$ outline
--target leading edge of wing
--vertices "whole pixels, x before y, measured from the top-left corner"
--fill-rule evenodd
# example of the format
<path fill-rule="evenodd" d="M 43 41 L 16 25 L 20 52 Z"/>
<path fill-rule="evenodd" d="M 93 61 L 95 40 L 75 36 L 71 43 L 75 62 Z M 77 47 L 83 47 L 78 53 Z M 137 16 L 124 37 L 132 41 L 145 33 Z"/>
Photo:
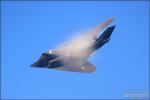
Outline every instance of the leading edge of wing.
<path fill-rule="evenodd" d="M 75 65 L 77 64 L 73 65 L 67 65 L 60 67 L 54 68 L 50 68 L 52 69 L 66 71 L 76 72 L 87 73 L 91 73 L 95 71 L 96 69 L 94 65 L 87 61 L 86 61 L 80 65 Z"/>
<path fill-rule="evenodd" d="M 98 33 L 101 31 L 111 23 L 113 22 L 115 18 L 113 17 L 110 18 L 104 21 L 98 25 L 92 30 L 91 30 L 90 34 L 96 37 L 97 37 Z"/>

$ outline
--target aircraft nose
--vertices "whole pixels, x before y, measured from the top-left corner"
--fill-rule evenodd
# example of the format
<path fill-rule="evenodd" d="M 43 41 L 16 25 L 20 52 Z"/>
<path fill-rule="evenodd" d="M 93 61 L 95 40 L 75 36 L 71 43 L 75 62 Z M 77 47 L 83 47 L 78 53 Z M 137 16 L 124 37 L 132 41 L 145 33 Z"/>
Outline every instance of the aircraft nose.
<path fill-rule="evenodd" d="M 29 66 L 33 67 L 37 67 L 37 63 L 34 63 Z"/>
<path fill-rule="evenodd" d="M 45 66 L 41 66 L 43 65 L 38 61 L 36 62 L 32 64 L 31 63 L 31 67 L 41 67 L 41 68 Z"/>

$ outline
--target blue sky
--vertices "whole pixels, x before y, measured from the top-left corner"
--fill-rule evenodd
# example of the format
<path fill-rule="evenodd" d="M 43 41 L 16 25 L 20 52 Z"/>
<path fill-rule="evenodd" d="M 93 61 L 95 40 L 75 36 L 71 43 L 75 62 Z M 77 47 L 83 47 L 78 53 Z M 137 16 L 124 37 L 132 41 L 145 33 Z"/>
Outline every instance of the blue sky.
<path fill-rule="evenodd" d="M 35 98 L 44 99 L 61 99 L 59 98 L 65 99 L 69 98 L 76 99 L 99 99 L 106 98 L 104 99 L 115 98 L 125 98 L 124 95 L 127 91 L 141 91 L 148 92 L 149 58 L 149 16 L 148 2 L 125 2 L 111 1 L 107 2 L 101 1 L 102 2 L 93 1 L 81 2 L 83 1 L 74 2 L 76 1 L 53 2 L 55 1 L 17 2 L 18 1 L 9 2 L 3 1 L 1 5 L 1 48 L 1 66 L 2 98 L 9 99 L 37 99 Z M 93 56 L 88 60 L 95 65 L 97 69 L 94 73 L 88 74 L 67 72 L 45 69 L 31 68 L 30 65 L 37 60 L 42 53 L 50 49 L 53 49 L 67 40 L 77 32 L 83 29 L 88 29 L 113 16 L 117 19 L 112 24 L 116 24 L 116 28 L 111 37 L 111 41 L 103 47 Z"/>

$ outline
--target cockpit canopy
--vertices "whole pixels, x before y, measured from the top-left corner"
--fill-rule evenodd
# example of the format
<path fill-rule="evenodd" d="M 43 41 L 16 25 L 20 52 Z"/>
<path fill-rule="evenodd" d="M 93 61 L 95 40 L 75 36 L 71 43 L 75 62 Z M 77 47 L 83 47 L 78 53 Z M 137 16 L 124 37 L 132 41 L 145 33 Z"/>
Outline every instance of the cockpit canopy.
<path fill-rule="evenodd" d="M 44 53 L 51 54 L 52 54 L 53 50 L 49 50 Z"/>

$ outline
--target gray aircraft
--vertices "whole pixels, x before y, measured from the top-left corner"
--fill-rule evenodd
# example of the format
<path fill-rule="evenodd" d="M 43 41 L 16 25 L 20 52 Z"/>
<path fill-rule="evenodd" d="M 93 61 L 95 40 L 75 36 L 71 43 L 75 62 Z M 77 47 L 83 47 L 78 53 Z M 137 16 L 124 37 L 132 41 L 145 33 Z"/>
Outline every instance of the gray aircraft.
<path fill-rule="evenodd" d="M 98 34 L 113 21 L 114 18 L 111 18 L 103 22 L 95 28 L 83 35 L 84 36 L 77 37 L 68 43 L 64 44 L 64 45 L 59 47 L 54 50 L 50 50 L 42 54 L 39 60 L 31 65 L 33 67 L 44 68 L 60 70 L 66 71 L 79 72 L 87 73 L 94 72 L 96 68 L 95 67 L 94 65 L 93 65 L 87 60 L 91 54 L 92 54 L 110 40 L 110 37 L 115 27 L 115 25 L 111 26 L 107 28 L 99 35 Z"/>

